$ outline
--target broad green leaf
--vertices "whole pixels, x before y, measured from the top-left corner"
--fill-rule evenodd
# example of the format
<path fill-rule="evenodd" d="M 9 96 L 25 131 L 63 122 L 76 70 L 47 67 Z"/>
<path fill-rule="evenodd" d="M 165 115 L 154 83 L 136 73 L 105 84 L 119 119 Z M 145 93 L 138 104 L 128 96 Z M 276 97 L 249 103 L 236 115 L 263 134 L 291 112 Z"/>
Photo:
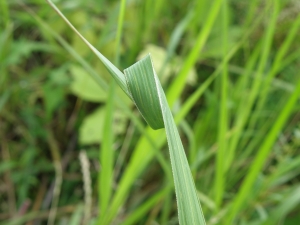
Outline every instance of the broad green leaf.
<path fill-rule="evenodd" d="M 103 129 L 100 129 L 103 127 L 105 116 L 105 112 L 104 108 L 100 107 L 97 109 L 91 114 L 84 119 L 83 123 L 80 128 L 79 133 L 79 140 L 81 144 L 91 144 L 100 143 L 102 140 L 103 133 Z M 121 111 L 115 110 L 114 112 L 114 116 L 113 131 L 115 134 L 119 134 L 123 132 L 125 130 L 127 117 Z"/>
<path fill-rule="evenodd" d="M 95 102 L 103 102 L 105 101 L 107 96 L 106 92 L 104 92 L 102 88 L 100 88 L 97 84 L 88 74 L 85 70 L 78 66 L 74 65 L 70 67 L 70 71 L 73 79 L 70 85 L 71 92 L 76 95 L 76 96 L 88 101 Z"/>

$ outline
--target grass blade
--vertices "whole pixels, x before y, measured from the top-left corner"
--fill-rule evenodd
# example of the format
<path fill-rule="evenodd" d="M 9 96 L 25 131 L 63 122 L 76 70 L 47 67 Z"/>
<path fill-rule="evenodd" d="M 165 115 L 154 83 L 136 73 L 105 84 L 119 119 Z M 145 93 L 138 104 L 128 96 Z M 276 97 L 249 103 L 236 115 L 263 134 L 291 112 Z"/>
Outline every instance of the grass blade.
<path fill-rule="evenodd" d="M 172 186 L 169 185 L 169 186 L 164 187 L 164 188 L 156 193 L 144 203 L 136 210 L 129 216 L 128 216 L 124 222 L 121 223 L 124 225 L 128 225 L 135 224 L 143 217 L 145 217 L 145 215 L 153 206 L 153 205 L 157 204 L 160 200 L 165 198 L 165 197 L 169 192 Z"/>
<path fill-rule="evenodd" d="M 112 128 L 113 118 L 113 108 L 114 110 L 113 104 L 114 88 L 115 84 L 112 82 L 110 87 L 109 96 L 107 100 L 106 107 L 106 111 L 105 122 L 103 128 L 104 132 L 103 133 L 103 142 L 101 147 L 100 156 L 101 172 L 100 170 L 99 177 L 100 177 L 98 186 L 99 190 L 99 194 L 101 215 L 105 214 L 108 207 L 112 191 L 112 180 L 113 176 L 114 158 L 114 152 L 112 148 L 113 142 L 113 132 L 111 132 Z"/>
<path fill-rule="evenodd" d="M 108 207 L 112 192 L 112 186 L 114 167 L 114 153 L 113 146 L 114 136 L 112 131 L 113 129 L 113 116 L 114 106 L 113 102 L 115 95 L 115 82 L 116 81 L 112 80 L 110 85 L 108 98 L 106 104 L 106 112 L 105 121 L 103 129 L 103 143 L 101 147 L 100 156 L 100 161 L 102 166 L 102 170 L 100 174 L 99 182 L 98 186 L 99 190 L 100 206 L 99 204 L 100 211 L 99 213 L 98 224 L 101 224 L 101 220 L 104 216 Z M 120 57 L 120 46 L 121 42 L 122 30 L 124 19 L 125 8 L 126 4 L 126 0 L 122 0 L 119 15 L 117 32 L 116 39 L 116 46 L 115 62 L 118 66 Z"/>
<path fill-rule="evenodd" d="M 193 224 L 198 225 L 205 224 L 204 218 L 194 183 L 186 156 L 185 155 L 179 134 L 177 129 L 165 95 L 158 79 L 154 71 L 150 55 L 149 55 L 124 71 L 130 91 L 135 102 L 140 111 L 145 110 L 155 104 L 155 101 L 160 104 L 160 108 L 153 114 L 156 119 L 159 112 L 161 112 L 168 142 L 169 149 L 174 180 L 177 200 L 179 219 L 180 224 L 184 224 L 189 225 Z M 149 89 L 156 90 L 157 95 L 149 95 Z"/>
<path fill-rule="evenodd" d="M 236 214 L 241 208 L 243 203 L 245 204 L 248 194 L 253 186 L 254 182 L 263 166 L 266 158 L 271 150 L 279 132 L 281 131 L 286 121 L 290 115 L 294 108 L 296 102 L 299 97 L 300 93 L 300 82 L 296 85 L 295 90 L 289 99 L 285 106 L 281 112 L 272 128 L 269 133 L 268 133 L 264 142 L 258 151 L 257 155 L 253 162 L 251 167 L 246 177 L 238 194 L 235 198 L 233 205 L 229 214 L 227 218 L 227 224 L 231 224 Z"/>
<path fill-rule="evenodd" d="M 256 100 L 261 87 L 261 83 L 260 80 L 262 79 L 264 70 L 269 56 L 272 42 L 276 27 L 276 21 L 278 14 L 279 8 L 279 4 L 277 0 L 274 3 L 271 20 L 270 24 L 265 32 L 263 42 L 261 49 L 261 56 L 258 65 L 256 78 L 253 83 L 251 89 L 249 96 L 246 100 L 247 104 L 241 102 L 242 106 L 241 111 L 238 115 L 236 121 L 236 130 L 235 134 L 232 138 L 229 145 L 227 161 L 227 165 L 230 165 L 235 156 L 237 144 L 240 139 L 242 134 L 242 130 L 245 126 L 251 112 L 251 110 Z"/>
<path fill-rule="evenodd" d="M 183 66 L 178 75 L 168 90 L 167 94 L 167 98 L 170 105 L 172 107 L 178 98 L 182 91 L 184 87 L 187 75 L 190 70 L 196 62 L 199 56 L 199 52 L 202 50 L 211 31 L 216 18 L 219 12 L 219 10 L 223 0 L 216 0 L 213 5 L 210 12 L 206 22 L 202 30 L 200 31 L 195 44 L 193 48 L 187 57 Z"/>
<path fill-rule="evenodd" d="M 117 83 L 121 88 L 128 96 L 130 99 L 131 97 L 126 86 L 125 78 L 123 73 L 114 65 L 104 56 L 92 45 L 84 38 L 70 22 L 50 0 L 46 0 L 48 3 L 57 13 L 68 25 L 82 40 L 93 52 L 102 62 L 105 66 L 111 75 L 113 76 Z"/>
<path fill-rule="evenodd" d="M 227 63 L 225 63 L 223 69 L 223 73 L 221 77 L 221 81 L 220 104 L 220 109 L 219 113 L 220 117 L 219 121 L 218 142 L 218 149 L 216 157 L 216 165 L 215 188 L 215 200 L 217 207 L 216 209 L 218 210 L 221 204 L 223 199 L 224 189 L 224 179 L 225 181 L 224 175 L 225 171 L 224 168 L 225 164 L 224 161 L 224 157 L 226 149 L 226 135 L 228 127 L 227 116 L 227 86 L 228 74 Z M 222 28 L 223 44 L 222 42 L 223 50 L 223 57 L 225 58 L 228 50 L 227 43 L 228 29 L 227 2 L 228 1 L 224 0 L 222 7 L 222 13 L 223 21 Z"/>

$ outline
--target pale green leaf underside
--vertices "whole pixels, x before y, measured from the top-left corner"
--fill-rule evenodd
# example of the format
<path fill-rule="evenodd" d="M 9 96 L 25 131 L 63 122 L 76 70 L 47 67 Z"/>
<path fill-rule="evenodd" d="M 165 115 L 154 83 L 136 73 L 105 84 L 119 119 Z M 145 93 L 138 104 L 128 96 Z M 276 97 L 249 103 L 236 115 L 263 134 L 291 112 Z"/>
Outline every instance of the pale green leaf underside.
<path fill-rule="evenodd" d="M 105 110 L 103 107 L 99 107 L 94 111 L 92 113 L 85 117 L 80 127 L 79 134 L 79 141 L 81 145 L 97 144 L 102 143 L 103 130 L 99 129 L 99 128 L 103 127 L 105 120 Z M 126 123 L 127 119 L 126 115 L 116 108 L 113 113 L 114 120 L 113 123 L 113 131 L 115 135 L 122 133 L 123 133 L 126 128 Z"/>

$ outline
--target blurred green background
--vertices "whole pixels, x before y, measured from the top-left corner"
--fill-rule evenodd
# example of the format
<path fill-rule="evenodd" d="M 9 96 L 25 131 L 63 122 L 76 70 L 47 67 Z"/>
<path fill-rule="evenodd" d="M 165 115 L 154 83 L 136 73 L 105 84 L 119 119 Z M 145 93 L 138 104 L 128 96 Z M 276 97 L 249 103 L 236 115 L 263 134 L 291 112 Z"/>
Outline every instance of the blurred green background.
<path fill-rule="evenodd" d="M 152 56 L 155 69 L 166 93 L 171 97 L 179 73 L 183 76 L 182 89 L 178 89 L 172 114 L 179 117 L 178 126 L 195 181 L 207 224 L 226 224 L 227 215 L 233 217 L 236 224 L 275 224 L 296 225 L 300 223 L 300 110 L 299 94 L 300 70 L 300 3 L 294 0 L 258 0 L 250 1 L 228 0 L 174 1 L 128 0 L 126 2 L 119 57 L 116 61 L 116 36 L 121 1 L 112 0 L 56 0 L 55 3 L 80 32 L 103 54 L 123 70 L 148 53 Z M 108 224 L 178 224 L 174 188 L 165 188 L 167 183 L 173 183 L 163 171 L 159 157 L 170 166 L 166 140 L 149 147 L 155 149 L 151 155 L 143 155 L 144 142 L 157 143 L 152 131 L 145 130 L 147 125 L 135 107 L 120 89 L 116 86 L 116 98 L 122 99 L 123 104 L 115 104 L 112 129 L 104 131 L 105 113 L 108 93 L 89 75 L 96 74 L 107 87 L 112 79 L 102 64 L 44 0 L 1 0 L 0 5 L 0 189 L 0 224 L 72 224 L 105 224 L 98 220 L 99 208 L 98 174 L 102 172 L 99 157 L 106 132 L 113 134 L 114 168 L 111 200 L 117 211 L 111 213 Z M 88 173 L 81 173 L 89 162 Z M 136 117 L 141 126 L 132 120 L 131 116 Z M 84 180 L 88 175 L 92 183 Z M 79 159 L 80 151 L 84 155 Z"/>

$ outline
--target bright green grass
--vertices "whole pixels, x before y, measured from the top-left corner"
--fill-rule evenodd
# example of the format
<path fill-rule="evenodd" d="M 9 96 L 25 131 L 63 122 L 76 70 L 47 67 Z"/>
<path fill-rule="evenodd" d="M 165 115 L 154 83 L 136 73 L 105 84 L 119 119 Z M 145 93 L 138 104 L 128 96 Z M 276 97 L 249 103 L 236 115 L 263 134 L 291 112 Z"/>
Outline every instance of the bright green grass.
<path fill-rule="evenodd" d="M 174 188 L 166 137 L 164 129 L 154 130 L 146 125 L 143 118 L 119 91 L 119 86 L 131 97 L 125 78 L 118 68 L 126 68 L 138 61 L 136 57 L 148 43 L 163 47 L 167 53 L 166 58 L 161 59 L 164 65 L 157 73 L 159 77 L 168 70 L 167 64 L 180 54 L 182 62 L 176 73 L 163 86 L 189 162 L 196 190 L 207 224 L 295 224 L 299 219 L 298 215 L 300 198 L 299 189 L 300 160 L 298 155 L 300 143 L 299 104 L 300 89 L 298 44 L 300 19 L 293 1 L 221 1 L 160 1 L 153 5 L 153 1 L 89 1 L 85 3 L 78 1 L 56 1 L 57 5 L 81 33 L 114 64 L 116 68 L 102 58 L 117 76 L 117 85 L 112 83 L 100 62 L 75 36 L 43 0 L 20 4 L 15 1 L 1 1 L 1 7 L 0 58 L 1 62 L 0 91 L 0 125 L 3 129 L 0 134 L 2 150 L 10 153 L 10 159 L 3 157 L 0 166 L 0 179 L 6 182 L 6 177 L 11 177 L 15 190 L 15 201 L 7 191 L 0 190 L 10 206 L 3 208 L 4 201 L 0 200 L 0 210 L 12 210 L 20 207 L 27 197 L 34 201 L 34 192 L 42 186 L 39 178 L 46 174 L 48 178 L 47 188 L 55 178 L 49 157 L 47 140 L 43 131 L 55 133 L 53 142 L 61 143 L 60 154 L 64 155 L 65 142 L 69 137 L 65 128 L 70 125 L 76 133 L 82 121 L 91 111 L 90 104 L 78 98 L 76 106 L 68 110 L 63 106 L 74 104 L 59 85 L 50 86 L 53 92 L 44 93 L 52 78 L 51 71 L 61 76 L 68 73 L 70 64 L 80 65 L 108 95 L 107 99 L 98 105 L 105 107 L 105 123 L 101 130 L 113 130 L 114 118 L 112 112 L 119 110 L 128 118 L 127 129 L 120 135 L 105 131 L 100 147 L 77 145 L 74 155 L 82 148 L 86 149 L 92 164 L 100 163 L 100 172 L 91 166 L 93 185 L 93 216 L 89 224 L 178 224 L 178 211 L 183 212 L 176 200 L 175 192 L 187 182 L 181 181 Z M 81 222 L 84 205 L 81 179 L 76 184 L 66 176 L 63 181 L 55 223 L 76 225 Z M 37 212 L 31 210 L 18 218 L 6 218 L 1 224 L 22 224 L 37 218 L 48 219 L 47 212 L 40 207 Z M 66 175 L 80 172 L 78 161 L 75 157 L 66 169 Z M 196 68 L 198 79 L 192 87 L 185 82 L 192 67 Z M 61 207 L 71 204 L 74 208 L 68 213 Z M 174 165 L 179 165 L 175 158 L 171 158 L 174 173 Z M 72 122 L 71 110 L 77 126 L 71 126 Z M 38 52 L 43 56 L 37 58 L 34 52 Z M 42 120 L 48 114 L 47 124 Z M 59 74 L 57 67 L 66 72 Z M 47 111 L 51 106 L 55 113 Z M 18 137 L 17 141 L 10 137 Z M 55 96 L 49 99 L 51 93 Z"/>

